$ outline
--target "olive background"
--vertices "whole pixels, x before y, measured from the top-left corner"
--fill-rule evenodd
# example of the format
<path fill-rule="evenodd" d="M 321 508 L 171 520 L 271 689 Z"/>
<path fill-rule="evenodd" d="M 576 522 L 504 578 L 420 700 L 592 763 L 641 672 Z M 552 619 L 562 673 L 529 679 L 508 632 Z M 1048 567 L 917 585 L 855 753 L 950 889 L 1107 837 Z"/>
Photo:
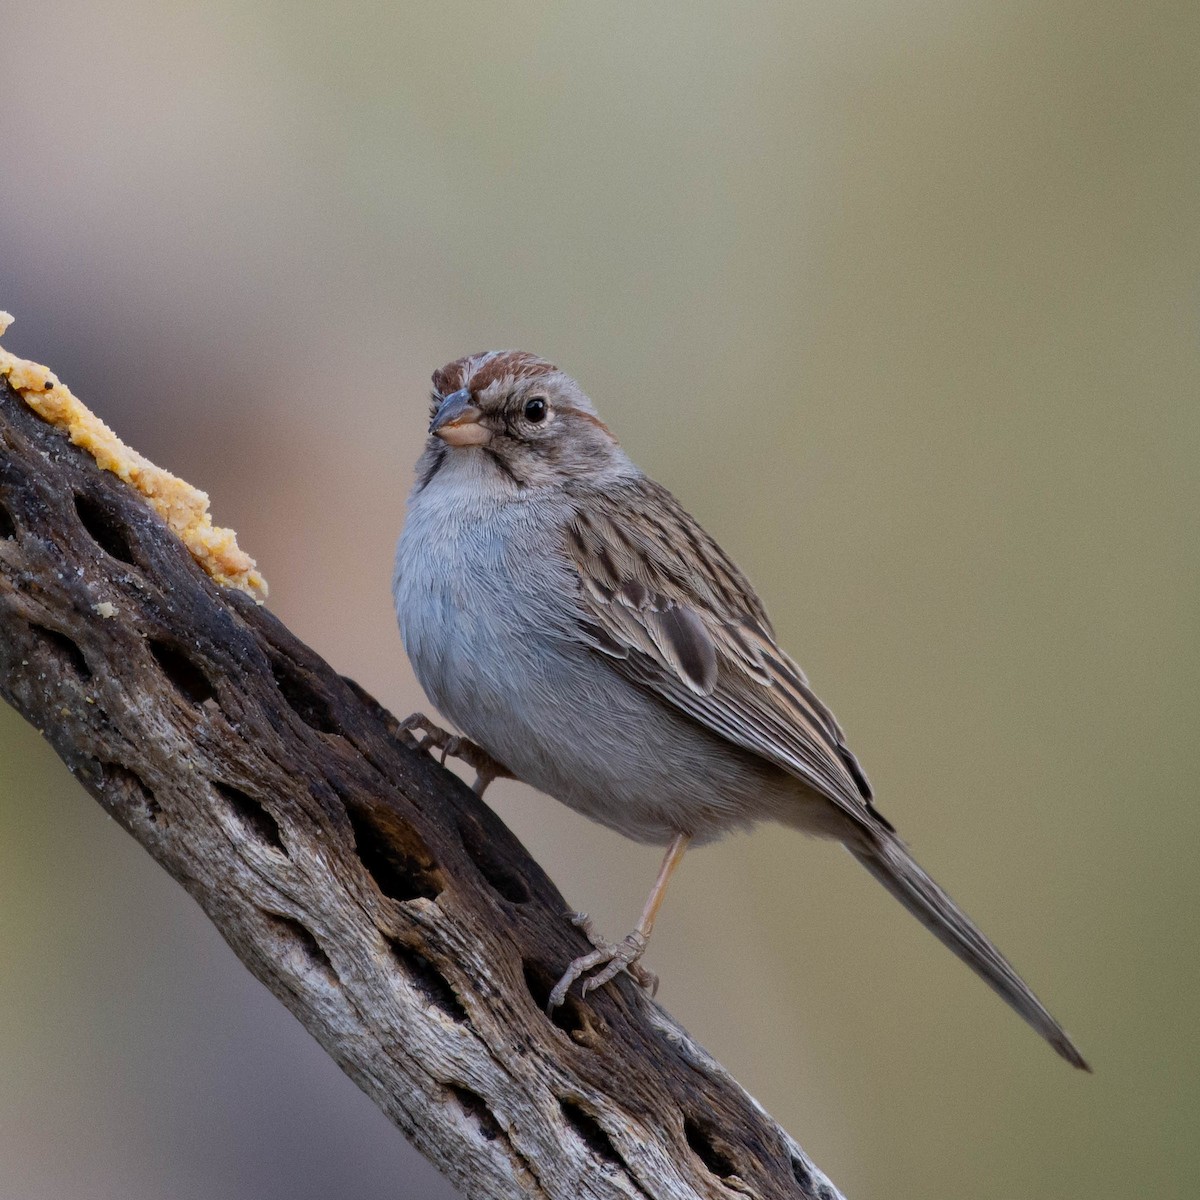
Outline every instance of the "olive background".
<path fill-rule="evenodd" d="M 689 855 L 669 894 L 647 961 L 663 978 L 660 998 L 796 1136 L 850 1198 L 1187 1197 L 1200 1191 L 1197 542 L 1200 10 L 1194 3 L 943 0 L 790 3 L 418 4 L 13 0 L 1 7 L 0 305 L 18 318 L 4 345 L 48 365 L 138 449 L 206 490 L 270 579 L 273 611 L 400 715 L 424 704 L 396 636 L 387 584 L 433 368 L 468 351 L 517 346 L 548 356 L 580 379 L 633 457 L 677 494 L 754 579 L 786 644 L 842 721 L 887 813 L 930 869 L 1012 958 L 1095 1063 L 1093 1078 L 1072 1071 L 838 849 L 771 827 Z M 189 899 L 80 789 L 34 731 L 5 709 L 0 723 L 0 1196 L 17 1200 L 447 1197 L 452 1193 L 233 956 Z M 616 936 L 635 921 L 658 858 L 518 784 L 500 783 L 488 797 L 565 892 Z"/>

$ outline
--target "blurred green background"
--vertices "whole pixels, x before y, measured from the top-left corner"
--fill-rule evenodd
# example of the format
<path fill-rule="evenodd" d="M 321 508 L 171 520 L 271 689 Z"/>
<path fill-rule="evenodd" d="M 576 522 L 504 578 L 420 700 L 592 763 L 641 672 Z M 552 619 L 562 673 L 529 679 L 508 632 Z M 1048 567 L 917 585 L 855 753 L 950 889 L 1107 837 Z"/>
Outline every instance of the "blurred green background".
<path fill-rule="evenodd" d="M 395 634 L 387 581 L 434 367 L 467 351 L 516 345 L 547 355 L 581 379 L 633 456 L 679 495 L 752 575 L 789 646 L 846 727 L 888 813 L 925 863 L 1012 957 L 1096 1064 L 1093 1079 L 1073 1073 L 841 852 L 774 828 L 691 855 L 672 889 L 649 957 L 666 1004 L 799 1139 L 850 1198 L 1189 1197 L 1200 1192 L 1198 629 L 1200 162 L 1200 6 L 1049 0 L 866 0 L 860 3 L 414 4 L 11 1 L 3 7 L 0 305 L 18 317 L 5 345 L 52 368 L 142 452 L 211 492 L 218 521 L 235 526 L 272 583 L 271 607 L 302 636 L 401 715 L 423 704 Z M 184 894 L 78 788 L 32 729 L 5 709 L 0 739 L 0 1196 L 19 1200 L 449 1197 L 450 1192 L 234 958 Z M 497 785 L 490 798 L 570 898 L 616 935 L 631 926 L 656 867 L 657 851 L 629 844 L 518 784 Z"/>

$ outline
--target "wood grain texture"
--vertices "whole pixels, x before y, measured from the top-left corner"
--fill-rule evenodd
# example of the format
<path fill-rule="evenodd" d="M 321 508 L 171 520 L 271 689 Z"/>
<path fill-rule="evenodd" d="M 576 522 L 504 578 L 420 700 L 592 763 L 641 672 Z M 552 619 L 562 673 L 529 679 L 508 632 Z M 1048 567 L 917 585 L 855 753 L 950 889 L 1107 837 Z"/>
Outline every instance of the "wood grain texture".
<path fill-rule="evenodd" d="M 796 1197 L 838 1200 L 839 1194 L 801 1149 L 659 1006 L 626 979 L 546 1016 L 544 1002 L 563 965 L 590 947 L 565 918 L 566 901 L 511 833 L 457 778 L 395 736 L 396 720 L 244 595 L 217 588 L 142 501 L 41 420 L 4 384 L 0 397 L 0 693 L 40 730 L 91 795 L 194 897 L 236 953 L 413 1143 L 469 1197 L 615 1198 Z"/>

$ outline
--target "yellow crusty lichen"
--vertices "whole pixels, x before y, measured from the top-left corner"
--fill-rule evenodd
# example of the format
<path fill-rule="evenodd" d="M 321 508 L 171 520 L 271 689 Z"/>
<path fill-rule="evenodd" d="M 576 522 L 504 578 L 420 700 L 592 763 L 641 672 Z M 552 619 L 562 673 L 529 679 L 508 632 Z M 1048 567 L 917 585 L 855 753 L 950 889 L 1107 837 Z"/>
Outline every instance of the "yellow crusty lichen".
<path fill-rule="evenodd" d="M 218 584 L 244 591 L 261 604 L 267 596 L 267 585 L 251 557 L 238 547 L 234 531 L 212 525 L 208 495 L 184 481 L 159 468 L 124 443 L 43 366 L 15 357 L 0 346 L 0 373 L 40 417 L 67 433 L 72 442 L 89 452 L 103 469 L 112 472 L 141 495 L 179 537 L 196 560 Z M 13 317 L 0 311 L 0 337 L 5 332 Z"/>

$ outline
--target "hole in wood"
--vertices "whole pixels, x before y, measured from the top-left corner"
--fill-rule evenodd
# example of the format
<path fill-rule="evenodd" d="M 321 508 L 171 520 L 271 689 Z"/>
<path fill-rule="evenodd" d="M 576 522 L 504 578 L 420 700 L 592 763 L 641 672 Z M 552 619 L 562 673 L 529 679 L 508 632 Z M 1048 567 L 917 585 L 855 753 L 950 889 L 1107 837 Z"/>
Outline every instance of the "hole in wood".
<path fill-rule="evenodd" d="M 279 957 L 286 964 L 291 963 L 293 969 L 299 968 L 309 973 L 316 973 L 333 986 L 341 984 L 330 960 L 309 929 L 300 922 L 290 917 L 263 910 L 263 915 L 276 938 L 281 944 Z"/>
<path fill-rule="evenodd" d="M 80 680 L 86 680 L 91 678 L 92 673 L 80 648 L 73 640 L 61 632 L 41 626 L 32 626 L 45 647 L 67 673 Z"/>
<path fill-rule="evenodd" d="M 574 994 L 568 993 L 565 1002 L 547 1015 L 546 1010 L 550 994 L 561 975 L 552 976 L 550 971 L 538 963 L 525 962 L 523 970 L 526 985 L 532 998 L 540 1011 L 548 1016 L 552 1023 L 575 1041 L 585 1045 L 593 1043 L 596 1038 L 596 1031 L 588 1011 L 583 1004 Z"/>
<path fill-rule="evenodd" d="M 249 834 L 286 856 L 287 852 L 280 835 L 278 824 L 260 802 L 245 792 L 230 785 L 214 780 L 212 786 L 230 807 Z"/>
<path fill-rule="evenodd" d="M 150 640 L 149 647 L 164 674 L 182 696 L 193 704 L 199 706 L 210 700 L 215 700 L 216 693 L 203 672 L 174 644 L 160 640 Z"/>
<path fill-rule="evenodd" d="M 305 724 L 319 732 L 337 734 L 341 731 L 331 714 L 328 701 L 305 676 L 297 665 L 275 653 L 270 658 L 273 676 L 280 691 L 288 705 Z"/>
<path fill-rule="evenodd" d="M 819 1188 L 808 1166 L 798 1157 L 792 1155 L 791 1164 L 793 1177 L 797 1184 L 807 1193 L 816 1193 L 819 1197 L 827 1194 L 826 1190 L 822 1184 Z"/>
<path fill-rule="evenodd" d="M 427 1002 L 444 1013 L 457 1023 L 468 1023 L 468 1015 L 452 986 L 431 960 L 415 948 L 388 938 L 388 943 L 400 970 Z"/>
<path fill-rule="evenodd" d="M 136 773 L 118 764 L 98 761 L 97 766 L 101 786 L 108 798 L 105 803 L 106 808 L 117 807 L 128 808 L 134 806 L 140 807 L 151 824 L 168 823 L 152 791 Z"/>
<path fill-rule="evenodd" d="M 17 532 L 15 524 L 7 508 L 0 504 L 0 540 L 11 540 L 16 538 Z"/>
<path fill-rule="evenodd" d="M 513 867 L 506 863 L 494 846 L 484 835 L 478 824 L 471 817 L 463 817 L 459 823 L 459 831 L 465 848 L 483 877 L 500 896 L 515 904 L 527 903 L 531 898 L 530 890 L 525 882 Z"/>
<path fill-rule="evenodd" d="M 478 1127 L 485 1140 L 492 1141 L 501 1136 L 503 1132 L 483 1097 L 465 1087 L 454 1084 L 446 1084 L 447 1091 L 455 1099 L 462 1110 Z"/>
<path fill-rule="evenodd" d="M 689 1145 L 711 1173 L 721 1178 L 727 1178 L 737 1173 L 725 1146 L 718 1144 L 718 1136 L 712 1127 L 689 1117 L 684 1120 L 684 1132 Z"/>
<path fill-rule="evenodd" d="M 577 1101 L 562 1098 L 560 1105 L 565 1118 L 574 1131 L 596 1156 L 603 1161 L 624 1169 L 626 1165 L 607 1134 L 593 1115 L 583 1108 Z"/>
<path fill-rule="evenodd" d="M 435 859 L 422 838 L 410 824 L 395 814 L 383 809 L 371 812 L 359 805 L 347 802 L 346 809 L 354 834 L 359 858 L 383 895 L 400 902 L 422 898 L 434 900 L 444 888 L 444 879 Z"/>
<path fill-rule="evenodd" d="M 115 559 L 131 565 L 135 562 L 130 545 L 127 530 L 119 518 L 101 504 L 83 494 L 76 494 L 74 500 L 76 511 L 82 524 L 93 539 L 105 552 Z"/>

